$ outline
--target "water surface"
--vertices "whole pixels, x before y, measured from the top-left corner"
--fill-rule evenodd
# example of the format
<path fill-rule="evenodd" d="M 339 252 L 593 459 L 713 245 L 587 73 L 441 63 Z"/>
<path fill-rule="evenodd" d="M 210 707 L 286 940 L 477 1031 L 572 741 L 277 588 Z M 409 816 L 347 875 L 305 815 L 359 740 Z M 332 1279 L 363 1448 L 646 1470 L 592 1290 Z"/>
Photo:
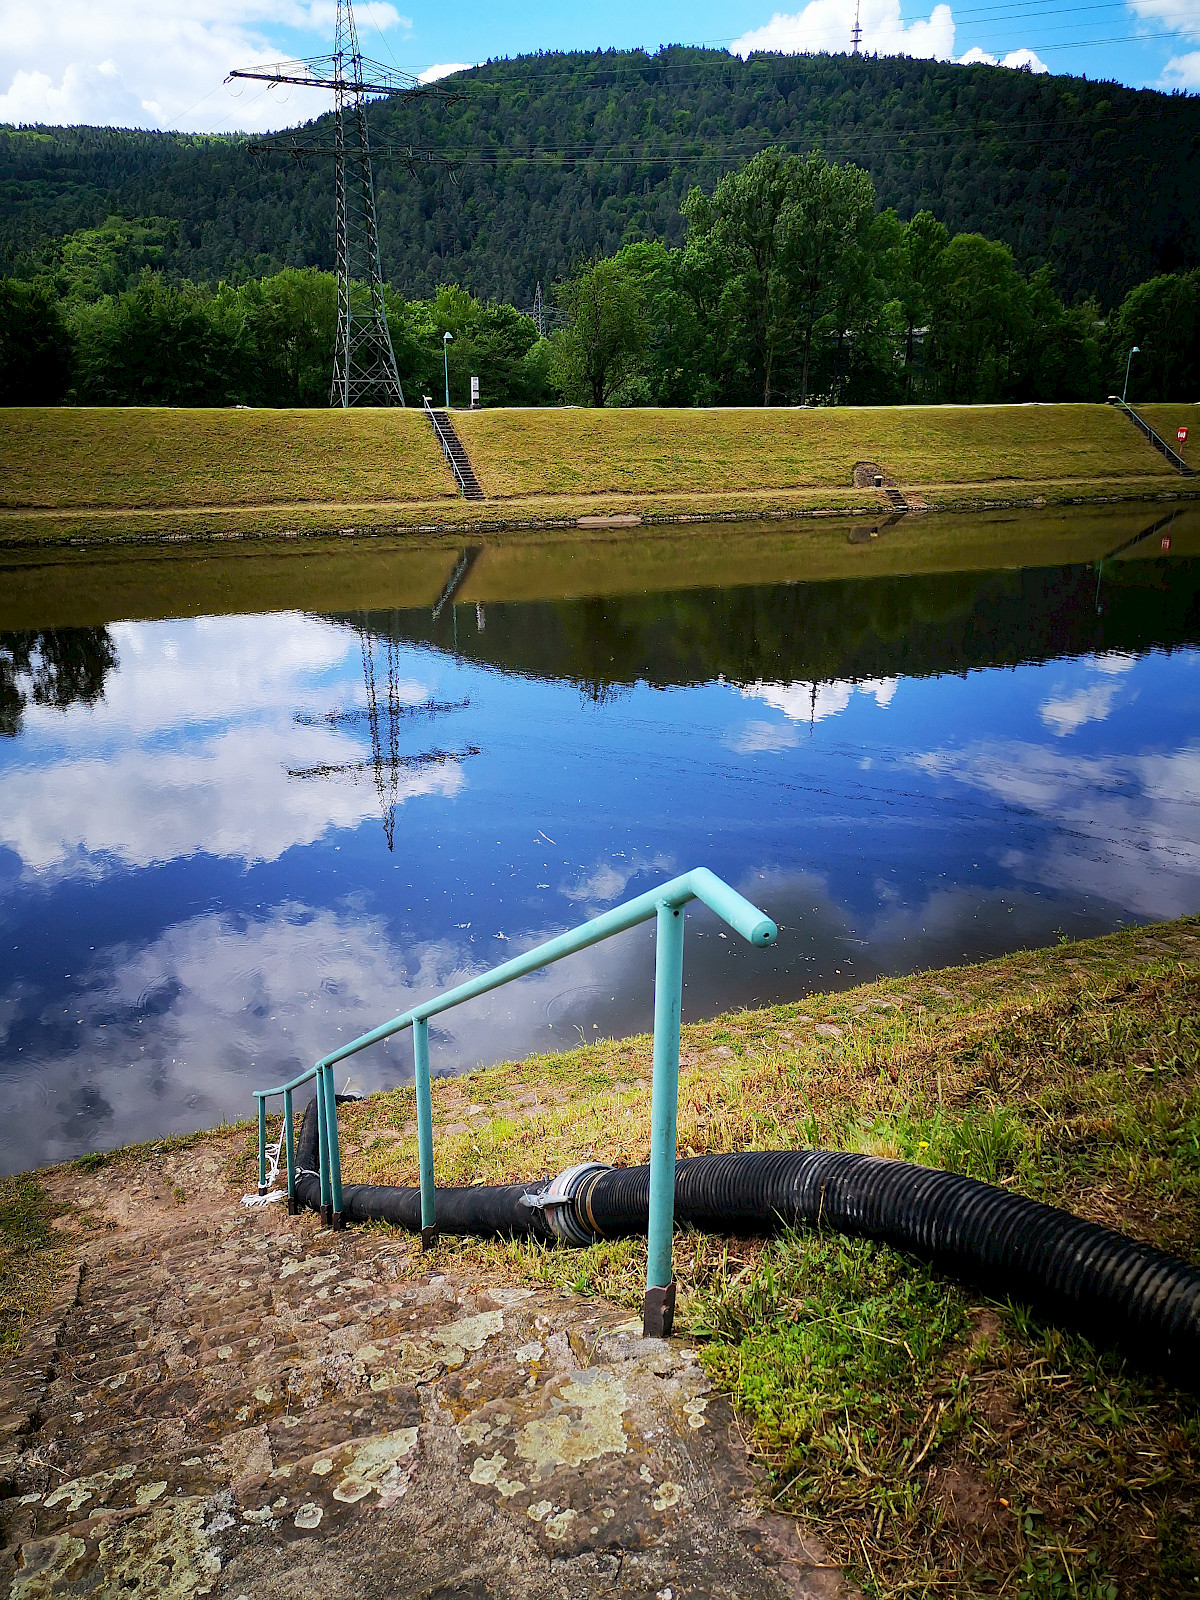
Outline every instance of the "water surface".
<path fill-rule="evenodd" d="M 0 582 L 0 846 L 0 1171 L 249 1114 L 249 1088 L 284 1077 L 383 1018 L 675 873 L 705 863 L 769 911 L 783 928 L 776 948 L 752 952 L 702 911 L 688 914 L 685 1018 L 751 1004 L 1197 910 L 1200 896 L 1200 513 L 1160 507 L 871 525 L 726 528 L 652 537 L 518 542 L 480 548 L 384 541 L 7 561 Z M 653 931 L 645 927 L 442 1018 L 432 1032 L 435 1070 L 446 1071 L 650 1026 Z M 410 1076 L 408 1035 L 351 1063 L 350 1088 L 369 1090 Z"/>

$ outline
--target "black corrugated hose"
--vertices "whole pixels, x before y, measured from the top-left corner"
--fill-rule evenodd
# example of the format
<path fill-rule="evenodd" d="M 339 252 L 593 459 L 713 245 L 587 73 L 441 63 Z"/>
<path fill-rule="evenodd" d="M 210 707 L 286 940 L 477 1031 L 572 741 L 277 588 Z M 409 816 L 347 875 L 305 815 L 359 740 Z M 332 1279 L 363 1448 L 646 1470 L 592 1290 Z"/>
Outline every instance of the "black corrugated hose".
<path fill-rule="evenodd" d="M 1034 1200 L 946 1171 L 876 1157 L 823 1151 L 786 1151 L 709 1155 L 677 1162 L 674 1211 L 677 1223 L 724 1234 L 764 1234 L 786 1227 L 819 1227 L 890 1244 L 998 1298 L 1012 1297 L 1102 1346 L 1116 1347 L 1142 1367 L 1163 1373 L 1185 1388 L 1200 1392 L 1200 1270 L 1138 1241 Z M 650 1168 L 613 1169 L 590 1164 L 555 1179 L 522 1185 L 437 1189 L 436 1222 L 441 1232 L 588 1240 L 646 1233 Z M 347 1221 L 384 1220 L 420 1231 L 419 1189 L 345 1185 L 342 1212 Z M 317 1121 L 311 1105 L 302 1126 L 296 1164 L 311 1171 L 317 1165 Z M 300 1203 L 319 1209 L 319 1181 L 307 1174 L 296 1181 Z"/>

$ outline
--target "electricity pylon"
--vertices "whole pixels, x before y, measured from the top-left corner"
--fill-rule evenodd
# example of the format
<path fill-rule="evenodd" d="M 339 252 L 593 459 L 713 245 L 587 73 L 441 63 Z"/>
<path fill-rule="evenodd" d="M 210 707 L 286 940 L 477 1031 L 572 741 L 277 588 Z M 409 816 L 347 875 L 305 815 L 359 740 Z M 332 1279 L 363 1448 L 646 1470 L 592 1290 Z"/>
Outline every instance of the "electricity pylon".
<path fill-rule="evenodd" d="M 351 0 L 337 0 L 335 46 L 332 55 L 231 71 L 226 81 L 236 78 L 332 90 L 335 101 L 335 142 L 331 153 L 314 147 L 284 146 L 296 155 L 330 153 L 334 155 L 338 315 L 330 405 L 405 405 L 384 307 L 375 202 L 366 108 L 372 97 L 423 92 L 418 78 L 361 55 Z"/>

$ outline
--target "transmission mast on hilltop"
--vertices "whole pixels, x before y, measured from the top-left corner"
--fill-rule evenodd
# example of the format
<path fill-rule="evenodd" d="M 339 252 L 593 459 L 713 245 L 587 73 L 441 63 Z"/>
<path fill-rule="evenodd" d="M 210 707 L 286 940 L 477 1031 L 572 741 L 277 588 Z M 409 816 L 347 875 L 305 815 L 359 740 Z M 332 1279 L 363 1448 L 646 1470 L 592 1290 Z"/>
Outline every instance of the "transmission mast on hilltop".
<path fill-rule="evenodd" d="M 852 53 L 856 55 L 860 53 L 862 34 L 860 23 L 860 10 L 861 0 L 856 0 L 856 14 L 851 37 Z"/>
<path fill-rule="evenodd" d="M 280 146 L 296 155 L 330 154 L 334 156 L 338 316 L 330 405 L 405 405 L 384 307 L 375 202 L 366 110 L 370 98 L 424 92 L 417 78 L 361 55 L 351 0 L 337 0 L 335 46 L 332 55 L 231 71 L 226 81 L 236 78 L 332 90 L 335 100 L 335 142 L 331 151 L 316 147 Z"/>

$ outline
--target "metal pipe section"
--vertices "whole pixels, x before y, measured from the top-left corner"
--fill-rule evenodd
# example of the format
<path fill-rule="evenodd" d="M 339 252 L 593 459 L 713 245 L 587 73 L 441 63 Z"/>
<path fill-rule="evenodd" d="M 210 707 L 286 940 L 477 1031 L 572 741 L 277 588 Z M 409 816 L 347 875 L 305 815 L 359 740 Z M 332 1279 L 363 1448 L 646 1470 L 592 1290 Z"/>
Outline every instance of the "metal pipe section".
<path fill-rule="evenodd" d="M 327 1156 L 329 1173 L 330 1207 L 329 1225 L 334 1229 L 340 1229 L 343 1225 L 343 1201 L 340 1168 L 340 1152 L 337 1125 L 336 1098 L 333 1069 L 329 1066 L 322 1075 L 326 1112 L 327 1144 Z"/>
<path fill-rule="evenodd" d="M 673 1244 L 675 1169 L 677 1148 L 677 1100 L 685 911 L 665 899 L 658 905 L 656 936 L 651 1137 L 647 1244 L 648 1258 L 643 1320 L 645 1337 L 670 1335 L 674 1315 Z"/>
<path fill-rule="evenodd" d="M 429 1060 L 428 1021 L 418 1018 L 413 1024 L 415 1096 L 417 1116 L 422 1246 L 423 1250 L 433 1249 L 437 1240 L 430 1073 Z"/>
<path fill-rule="evenodd" d="M 286 1155 L 287 1200 L 289 1214 L 293 1215 L 297 1214 L 295 1157 L 293 1133 L 293 1124 L 294 1120 L 292 1090 L 286 1089 L 284 1095 L 284 1121 L 283 1136 Z"/>
<path fill-rule="evenodd" d="M 260 1095 L 258 1099 L 258 1192 L 261 1196 L 267 1192 L 266 1151 L 266 1105 L 265 1098 Z"/>
<path fill-rule="evenodd" d="M 318 1150 L 318 1166 L 320 1189 L 320 1214 L 323 1225 L 330 1226 L 332 1219 L 332 1209 L 330 1195 L 328 1152 L 327 1110 L 323 1088 L 323 1072 L 317 1072 L 315 1102 L 317 1110 Z"/>

